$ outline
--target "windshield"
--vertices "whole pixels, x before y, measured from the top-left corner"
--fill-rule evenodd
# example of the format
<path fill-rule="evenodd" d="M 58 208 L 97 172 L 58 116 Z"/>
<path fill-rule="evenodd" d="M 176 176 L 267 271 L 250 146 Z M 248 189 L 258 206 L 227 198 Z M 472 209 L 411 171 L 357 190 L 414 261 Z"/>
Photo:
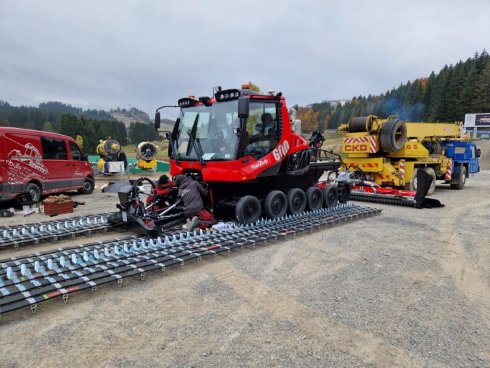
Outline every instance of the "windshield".
<path fill-rule="evenodd" d="M 182 109 L 180 117 L 180 121 L 179 125 L 176 129 L 174 138 L 176 151 L 181 159 L 193 159 L 198 160 L 195 146 L 202 151 L 202 156 L 203 160 L 230 160 L 235 158 L 238 145 L 238 137 L 232 130 L 239 127 L 239 122 L 237 108 L 237 101 L 220 102 L 210 106 L 201 105 Z M 195 144 L 192 143 L 191 136 L 195 134 Z"/>
<path fill-rule="evenodd" d="M 200 105 L 182 109 L 179 124 L 174 132 L 174 149 L 179 159 L 199 160 L 196 150 L 202 152 L 202 160 L 207 161 L 232 160 L 244 155 L 244 152 L 238 153 L 239 137 L 233 130 L 240 127 L 240 122 L 238 116 L 238 100 L 224 102 L 215 103 L 211 106 Z M 263 133 L 275 136 L 277 132 L 276 105 L 274 103 L 252 102 L 250 106 L 250 112 L 244 137 L 253 136 L 259 133 Z M 262 122 L 265 113 L 269 117 L 274 129 Z M 273 148 L 274 144 L 263 150 L 265 154 Z"/>

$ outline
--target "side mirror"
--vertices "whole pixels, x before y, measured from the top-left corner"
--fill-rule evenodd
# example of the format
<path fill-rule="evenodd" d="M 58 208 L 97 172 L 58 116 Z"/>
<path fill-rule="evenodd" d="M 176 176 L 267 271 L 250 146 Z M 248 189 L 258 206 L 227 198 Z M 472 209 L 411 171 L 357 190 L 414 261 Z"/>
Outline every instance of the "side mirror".
<path fill-rule="evenodd" d="M 159 130 L 158 129 L 160 128 L 161 122 L 160 112 L 157 111 L 155 114 L 155 121 L 154 123 L 155 129 Z"/>
<path fill-rule="evenodd" d="M 249 117 L 249 98 L 245 97 L 241 96 L 243 97 L 239 97 L 238 102 L 238 117 L 241 118 L 245 118 L 245 119 Z"/>
<path fill-rule="evenodd" d="M 482 149 L 478 148 L 476 154 L 476 158 L 479 158 L 481 155 L 481 150 Z"/>

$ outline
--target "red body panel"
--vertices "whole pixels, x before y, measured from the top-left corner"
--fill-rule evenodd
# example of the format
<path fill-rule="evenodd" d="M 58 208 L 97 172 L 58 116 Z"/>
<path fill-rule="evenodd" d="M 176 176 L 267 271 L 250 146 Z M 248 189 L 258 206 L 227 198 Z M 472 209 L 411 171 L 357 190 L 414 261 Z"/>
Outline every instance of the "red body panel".
<path fill-rule="evenodd" d="M 391 195 L 405 197 L 415 197 L 416 193 L 415 191 L 402 190 L 386 187 L 363 185 L 358 185 L 356 184 L 352 186 L 352 191 L 357 191 L 361 192 L 377 194 L 386 195 Z"/>
<path fill-rule="evenodd" d="M 193 171 L 199 171 L 202 177 L 205 182 L 244 182 L 254 180 L 266 171 L 279 164 L 292 154 L 309 148 L 308 142 L 300 135 L 292 132 L 287 108 L 285 98 L 281 96 L 280 103 L 281 128 L 282 133 L 279 141 L 277 145 L 271 152 L 256 160 L 251 156 L 246 156 L 237 160 L 229 161 L 206 161 L 204 167 L 197 161 L 181 161 L 177 164 L 176 160 L 170 159 L 170 174 L 173 176 L 186 172 Z M 267 96 L 253 96 L 254 100 L 276 100 L 275 98 Z"/>
<path fill-rule="evenodd" d="M 24 192 L 25 186 L 32 181 L 40 186 L 43 194 L 62 192 L 82 188 L 85 178 L 89 177 L 93 178 L 93 171 L 89 162 L 72 157 L 72 148 L 76 148 L 81 152 L 74 140 L 70 137 L 54 133 L 17 128 L 0 127 L 0 200 L 14 199 L 17 194 Z M 62 157 L 48 159 L 44 158 L 41 137 L 63 141 L 65 150 Z"/>

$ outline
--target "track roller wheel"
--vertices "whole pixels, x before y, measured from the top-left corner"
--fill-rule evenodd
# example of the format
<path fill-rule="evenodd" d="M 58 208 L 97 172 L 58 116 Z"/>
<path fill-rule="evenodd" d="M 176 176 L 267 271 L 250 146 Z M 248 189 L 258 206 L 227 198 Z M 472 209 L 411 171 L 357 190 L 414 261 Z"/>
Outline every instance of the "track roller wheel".
<path fill-rule="evenodd" d="M 306 201 L 308 210 L 312 210 L 310 211 L 317 210 L 321 208 L 322 208 L 323 200 L 323 194 L 321 189 L 315 186 L 311 186 L 313 187 L 308 188 L 306 192 Z"/>
<path fill-rule="evenodd" d="M 235 214 L 237 219 L 239 223 L 245 223 L 243 224 L 253 223 L 259 219 L 261 212 L 261 206 L 259 200 L 254 196 L 248 195 L 241 198 L 238 202 L 235 209 Z"/>
<path fill-rule="evenodd" d="M 285 215 L 287 210 L 287 199 L 285 194 L 281 191 L 277 190 L 272 190 L 267 196 L 264 203 L 264 210 L 267 217 L 272 218 L 279 218 Z"/>
<path fill-rule="evenodd" d="M 328 208 L 335 207 L 338 203 L 338 194 L 337 187 L 336 187 L 332 185 L 327 185 L 323 190 L 323 207 Z"/>
<path fill-rule="evenodd" d="M 350 185 L 346 182 L 339 182 L 337 185 L 338 195 L 338 199 L 339 203 L 345 203 L 349 201 L 351 190 Z"/>
<path fill-rule="evenodd" d="M 293 188 L 288 191 L 287 197 L 288 211 L 291 214 L 295 214 L 299 213 L 304 212 L 306 205 L 306 197 L 305 193 L 302 189 L 298 188 Z"/>

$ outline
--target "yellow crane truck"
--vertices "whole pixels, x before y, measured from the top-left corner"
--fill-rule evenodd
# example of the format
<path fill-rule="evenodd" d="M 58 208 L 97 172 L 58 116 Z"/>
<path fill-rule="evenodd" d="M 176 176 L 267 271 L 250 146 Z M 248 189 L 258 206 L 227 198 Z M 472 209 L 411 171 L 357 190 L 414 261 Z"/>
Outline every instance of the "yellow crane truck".
<path fill-rule="evenodd" d="M 343 160 L 346 167 L 351 171 L 360 171 L 381 186 L 402 187 L 409 186 L 410 190 L 416 190 L 417 182 L 417 170 L 422 169 L 433 177 L 433 182 L 427 195 L 433 194 L 437 180 L 441 180 L 455 189 L 462 189 L 469 175 L 479 172 L 479 161 L 480 151 L 473 142 L 464 140 L 460 123 L 433 123 L 405 122 L 394 116 L 382 119 L 372 115 L 366 117 L 354 117 L 347 123 L 340 125 L 338 129 L 343 135 L 342 152 L 345 156 Z"/>

